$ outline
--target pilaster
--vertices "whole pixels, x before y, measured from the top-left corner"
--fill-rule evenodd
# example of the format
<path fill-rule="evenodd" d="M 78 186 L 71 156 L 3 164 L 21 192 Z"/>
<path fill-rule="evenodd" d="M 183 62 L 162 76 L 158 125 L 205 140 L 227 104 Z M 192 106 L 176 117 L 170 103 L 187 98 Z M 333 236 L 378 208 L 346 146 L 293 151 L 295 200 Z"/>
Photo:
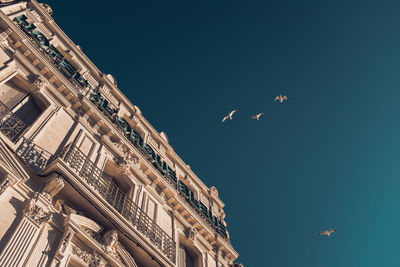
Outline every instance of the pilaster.
<path fill-rule="evenodd" d="M 23 266 L 23 264 L 27 259 L 34 246 L 39 235 L 42 224 L 48 222 L 51 218 L 52 215 L 49 213 L 44 211 L 42 207 L 38 206 L 32 199 L 30 201 L 24 210 L 22 219 L 21 220 L 4 249 L 0 254 L 0 266 Z"/>

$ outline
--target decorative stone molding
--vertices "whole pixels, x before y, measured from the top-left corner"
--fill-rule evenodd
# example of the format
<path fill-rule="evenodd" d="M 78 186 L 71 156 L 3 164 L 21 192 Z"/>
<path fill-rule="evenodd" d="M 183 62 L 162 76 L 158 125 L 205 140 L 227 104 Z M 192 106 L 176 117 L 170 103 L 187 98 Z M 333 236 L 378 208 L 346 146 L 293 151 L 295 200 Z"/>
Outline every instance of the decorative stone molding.
<path fill-rule="evenodd" d="M 107 231 L 103 236 L 102 239 L 103 245 L 103 249 L 105 253 L 115 258 L 119 258 L 116 248 L 118 244 L 118 235 L 117 231 L 112 229 L 112 230 Z"/>
<path fill-rule="evenodd" d="M 35 79 L 34 82 L 33 82 L 36 87 L 41 88 L 44 86 L 45 82 L 45 81 L 42 77 L 38 75 Z"/>
<path fill-rule="evenodd" d="M 35 94 L 39 93 L 45 86 L 46 82 L 42 77 L 38 75 L 33 82 L 34 87 L 32 93 Z"/>
<path fill-rule="evenodd" d="M 160 135 L 164 140 L 165 141 L 168 143 L 169 141 L 167 134 L 165 132 L 161 132 Z"/>
<path fill-rule="evenodd" d="M 72 208 L 61 199 L 59 199 L 55 201 L 54 206 L 57 211 L 66 215 L 77 214 L 84 214 Z"/>
<path fill-rule="evenodd" d="M 111 266 L 102 256 L 97 253 L 89 253 L 89 252 L 85 250 L 80 248 L 74 244 L 72 244 L 72 253 L 82 260 L 83 261 L 90 267 L 106 267 Z"/>
<path fill-rule="evenodd" d="M 188 227 L 186 230 L 186 237 L 191 240 L 194 241 L 195 241 L 197 234 L 197 229 L 193 227 Z"/>
<path fill-rule="evenodd" d="M 64 236 L 61 246 L 60 251 L 62 253 L 64 253 L 74 234 L 74 233 L 75 232 L 70 229 L 68 229 Z"/>
<path fill-rule="evenodd" d="M 8 36 L 7 32 L 4 32 L 0 33 L 0 44 L 4 47 L 10 50 L 14 50 L 11 47 L 9 42 L 7 38 L 8 38 Z"/>
<path fill-rule="evenodd" d="M 39 3 L 40 6 L 45 9 L 48 14 L 51 15 L 52 15 L 53 11 L 51 7 L 47 4 L 41 3 Z"/>
<path fill-rule="evenodd" d="M 94 259 L 94 260 L 90 265 L 89 263 L 89 267 L 111 267 L 111 265 L 101 256 L 97 253 L 95 253 L 93 257 Z"/>
<path fill-rule="evenodd" d="M 124 153 L 124 157 L 116 156 L 114 157 L 114 161 L 118 167 L 120 167 L 123 173 L 129 175 L 130 173 L 130 168 L 137 160 L 137 158 L 130 155 L 130 153 Z"/>
<path fill-rule="evenodd" d="M 42 22 L 43 20 L 41 16 L 34 10 L 33 9 L 29 9 L 31 13 L 33 16 L 34 17 L 35 17 L 38 22 Z"/>
<path fill-rule="evenodd" d="M 92 264 L 94 260 L 94 258 L 92 254 L 84 250 L 73 244 L 72 245 L 72 253 L 82 260 L 87 264 Z"/>
<path fill-rule="evenodd" d="M 218 191 L 215 186 L 211 186 L 210 189 L 210 191 L 214 194 L 215 194 L 216 197 L 218 197 Z"/>
<path fill-rule="evenodd" d="M 10 186 L 10 182 L 9 178 L 7 178 L 1 183 L 0 188 L 0 195 Z"/>
<path fill-rule="evenodd" d="M 45 185 L 43 189 L 43 192 L 49 194 L 50 197 L 52 198 L 64 187 L 65 183 L 63 179 L 60 175 L 56 174 L 54 174 L 47 180 Z"/>
<path fill-rule="evenodd" d="M 24 211 L 25 216 L 29 217 L 32 220 L 37 224 L 40 225 L 44 222 L 46 222 L 50 220 L 52 216 L 52 214 L 43 210 L 43 208 L 37 205 L 32 201 L 27 205 L 27 206 Z"/>
<path fill-rule="evenodd" d="M 243 264 L 239 263 L 233 263 L 229 266 L 232 267 L 244 267 Z"/>
<path fill-rule="evenodd" d="M 112 142 L 112 143 L 119 151 L 123 151 L 123 147 L 121 142 L 119 141 L 115 141 L 117 142 Z"/>

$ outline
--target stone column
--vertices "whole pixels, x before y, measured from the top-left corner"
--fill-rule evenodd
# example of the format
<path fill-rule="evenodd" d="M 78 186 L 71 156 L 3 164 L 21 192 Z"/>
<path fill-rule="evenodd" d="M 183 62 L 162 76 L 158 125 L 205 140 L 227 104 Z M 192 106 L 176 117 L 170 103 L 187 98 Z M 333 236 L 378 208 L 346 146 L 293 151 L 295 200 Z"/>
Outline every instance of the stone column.
<path fill-rule="evenodd" d="M 19 266 L 23 266 L 29 255 L 39 235 L 42 224 L 50 220 L 52 215 L 49 213 L 44 211 L 42 207 L 38 206 L 32 199 L 24 210 L 24 214 L 20 222 L 7 244 L 3 250 L 0 254 L 0 266 L 15 267 Z"/>

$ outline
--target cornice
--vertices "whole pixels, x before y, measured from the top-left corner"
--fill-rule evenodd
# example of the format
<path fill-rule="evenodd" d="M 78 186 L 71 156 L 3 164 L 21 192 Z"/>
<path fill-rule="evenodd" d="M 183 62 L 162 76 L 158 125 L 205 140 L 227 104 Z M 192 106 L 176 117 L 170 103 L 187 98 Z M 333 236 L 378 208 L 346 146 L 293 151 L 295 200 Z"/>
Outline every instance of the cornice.
<path fill-rule="evenodd" d="M 14 33 L 20 36 L 21 41 L 15 41 L 14 44 L 17 49 L 24 45 L 36 55 L 36 64 L 32 63 L 33 65 L 38 66 L 40 62 L 45 66 L 41 69 L 38 69 L 42 75 L 46 76 L 50 84 L 54 84 L 58 79 L 62 85 L 57 88 L 57 91 L 61 91 L 66 99 L 71 103 L 72 108 L 76 110 L 83 106 L 87 107 L 86 113 L 90 119 L 99 119 L 94 124 L 103 130 L 107 136 L 117 136 L 126 146 L 131 148 L 131 149 L 140 160 L 141 164 L 145 166 L 145 174 L 158 185 L 162 185 L 163 190 L 168 187 L 172 188 L 170 184 L 165 180 L 134 146 L 129 142 L 126 139 L 119 131 L 107 118 L 103 119 L 104 115 L 86 98 L 79 99 L 79 95 L 75 92 L 76 88 L 71 85 L 69 80 L 59 73 L 58 71 L 28 39 L 24 38 L 25 34 L 1 12 L 0 17 L 8 22 L 9 25 Z M 149 123 L 145 118 L 137 114 L 135 115 L 151 131 L 152 136 L 156 136 L 158 142 L 162 143 L 177 161 L 179 167 L 187 173 L 192 175 L 191 180 L 201 187 L 203 194 L 218 202 L 223 208 L 223 204 L 218 197 L 212 196 L 209 192 L 209 188 L 205 186 L 202 182 L 184 162 L 180 158 L 172 149 L 172 148 Z M 195 218 L 197 219 L 197 223 L 207 229 L 208 235 L 212 237 L 215 233 L 212 228 L 211 232 L 209 227 L 198 214 L 194 214 Z M 179 197 L 174 199 L 182 206 L 186 207 L 190 214 L 192 213 L 186 202 Z M 180 194 L 172 190 L 170 191 L 175 195 Z M 24 56 L 29 56 L 30 54 L 24 52 Z M 231 247 L 228 243 L 227 247 Z"/>

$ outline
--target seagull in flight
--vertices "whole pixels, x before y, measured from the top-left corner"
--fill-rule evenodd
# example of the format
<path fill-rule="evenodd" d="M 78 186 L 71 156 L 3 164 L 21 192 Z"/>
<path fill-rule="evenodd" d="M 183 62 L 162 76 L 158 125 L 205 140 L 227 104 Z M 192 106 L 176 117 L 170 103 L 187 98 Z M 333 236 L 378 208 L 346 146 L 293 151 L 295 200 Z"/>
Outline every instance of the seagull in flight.
<path fill-rule="evenodd" d="M 228 119 L 232 120 L 232 117 L 236 111 L 237 110 L 233 110 L 233 111 L 229 113 L 231 114 L 229 114 L 222 119 L 222 123 L 223 122 Z"/>
<path fill-rule="evenodd" d="M 288 100 L 287 96 L 279 95 L 278 97 L 277 95 L 274 101 L 274 102 L 278 100 L 279 100 L 281 104 L 284 100 Z"/>
<path fill-rule="evenodd" d="M 259 113 L 259 114 L 252 116 L 251 115 L 251 119 L 254 119 L 259 120 L 262 115 L 264 115 L 264 113 Z"/>
<path fill-rule="evenodd" d="M 319 236 L 325 235 L 329 237 L 332 233 L 336 232 L 336 230 L 332 229 L 328 229 L 330 230 L 323 231 L 319 233 Z"/>

